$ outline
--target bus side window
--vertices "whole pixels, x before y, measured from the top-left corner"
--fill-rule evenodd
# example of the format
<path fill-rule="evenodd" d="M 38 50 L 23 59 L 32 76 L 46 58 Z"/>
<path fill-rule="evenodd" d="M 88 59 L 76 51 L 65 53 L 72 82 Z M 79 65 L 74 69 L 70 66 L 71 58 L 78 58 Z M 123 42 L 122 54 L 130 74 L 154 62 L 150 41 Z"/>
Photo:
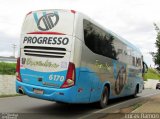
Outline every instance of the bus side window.
<path fill-rule="evenodd" d="M 132 65 L 135 66 L 135 57 L 133 55 L 132 60 Z"/>
<path fill-rule="evenodd" d="M 111 58 L 117 60 L 117 54 L 115 48 L 113 44 L 113 42 L 115 39 L 111 34 L 107 33 L 102 29 L 90 22 L 84 19 L 83 23 L 84 31 L 84 41 L 86 46 L 93 52 L 100 55 Z"/>

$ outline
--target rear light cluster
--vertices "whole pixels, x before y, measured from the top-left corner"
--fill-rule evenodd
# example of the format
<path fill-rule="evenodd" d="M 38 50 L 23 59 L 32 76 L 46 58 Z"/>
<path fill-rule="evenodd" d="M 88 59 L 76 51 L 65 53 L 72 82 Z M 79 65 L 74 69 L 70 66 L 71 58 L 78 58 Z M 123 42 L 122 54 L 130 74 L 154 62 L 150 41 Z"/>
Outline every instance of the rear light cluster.
<path fill-rule="evenodd" d="M 61 87 L 62 88 L 67 88 L 72 86 L 75 85 L 75 76 L 76 78 L 75 69 L 75 65 L 74 64 L 70 62 L 69 65 L 67 74 L 66 79 Z"/>
<path fill-rule="evenodd" d="M 74 15 L 76 12 L 75 10 L 71 10 L 71 11 Z"/>
<path fill-rule="evenodd" d="M 17 58 L 16 73 L 16 78 L 17 80 L 22 82 L 20 74 L 20 57 Z"/>

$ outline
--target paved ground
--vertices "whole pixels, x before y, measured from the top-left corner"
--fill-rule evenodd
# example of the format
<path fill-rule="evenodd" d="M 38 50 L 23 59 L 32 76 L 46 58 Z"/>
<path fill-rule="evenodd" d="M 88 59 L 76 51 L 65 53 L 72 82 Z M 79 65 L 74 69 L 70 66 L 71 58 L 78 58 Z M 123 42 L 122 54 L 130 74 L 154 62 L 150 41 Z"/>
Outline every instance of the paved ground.
<path fill-rule="evenodd" d="M 132 112 L 133 113 L 159 113 L 160 115 L 160 94 L 155 96 L 154 96 L 150 98 L 147 102 Z"/>
<path fill-rule="evenodd" d="M 155 94 L 160 93 L 160 91 L 155 90 L 151 90 L 147 89 L 148 90 L 144 90 L 143 93 L 139 94 L 138 98 L 131 99 L 133 98 L 130 97 L 117 99 L 115 100 L 111 100 L 107 108 L 101 110 L 97 109 L 96 109 L 95 105 L 91 104 L 77 104 L 73 105 L 65 104 L 56 104 L 58 103 L 48 101 L 31 98 L 27 96 L 19 96 L 15 97 L 1 98 L 0 101 L 0 112 L 5 113 L 24 113 L 19 115 L 19 116 L 23 116 L 23 119 L 28 118 L 28 116 L 33 116 L 38 118 L 39 119 L 43 118 L 42 119 L 47 117 L 47 119 L 51 118 L 53 119 L 70 118 L 68 119 L 75 118 L 86 118 L 90 117 L 92 118 L 94 116 L 96 118 L 93 114 L 100 114 L 110 112 L 111 114 L 112 110 L 116 110 L 121 108 L 125 106 L 133 105 L 135 103 L 140 102 L 138 101 L 143 100 L 148 96 L 150 96 Z"/>
<path fill-rule="evenodd" d="M 150 96 L 146 98 L 142 101 L 139 102 L 135 104 L 125 108 L 121 108 L 120 110 L 117 110 L 117 112 L 110 113 L 106 113 L 106 114 L 102 116 L 98 116 L 100 117 L 96 119 L 160 119 L 160 93 L 157 94 L 152 96 Z"/>

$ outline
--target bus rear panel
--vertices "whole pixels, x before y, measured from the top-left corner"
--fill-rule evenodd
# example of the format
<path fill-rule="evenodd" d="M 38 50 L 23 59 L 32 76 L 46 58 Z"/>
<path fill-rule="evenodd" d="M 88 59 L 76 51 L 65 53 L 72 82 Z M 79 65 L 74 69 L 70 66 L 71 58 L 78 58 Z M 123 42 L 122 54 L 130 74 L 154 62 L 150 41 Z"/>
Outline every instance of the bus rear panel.
<path fill-rule="evenodd" d="M 71 97 L 76 97 L 74 92 L 75 88 L 74 86 L 76 81 L 76 70 L 75 65 L 73 61 L 73 54 L 72 50 L 74 46 L 74 39 L 72 35 L 73 34 L 74 20 L 75 15 L 72 11 L 58 10 L 45 10 L 43 11 L 36 11 L 28 13 L 26 16 L 22 29 L 21 37 L 20 56 L 17 61 L 17 75 L 16 88 L 17 92 L 26 94 L 29 96 L 48 100 L 52 100 L 66 102 L 74 102 Z"/>

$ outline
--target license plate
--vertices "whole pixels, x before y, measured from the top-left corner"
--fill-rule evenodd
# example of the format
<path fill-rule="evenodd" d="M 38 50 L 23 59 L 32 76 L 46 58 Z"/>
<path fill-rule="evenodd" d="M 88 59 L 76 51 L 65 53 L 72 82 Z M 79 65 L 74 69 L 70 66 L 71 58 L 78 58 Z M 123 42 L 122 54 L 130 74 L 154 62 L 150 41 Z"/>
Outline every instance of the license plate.
<path fill-rule="evenodd" d="M 33 92 L 37 94 L 43 94 L 45 92 L 43 90 L 39 89 L 33 89 Z"/>

